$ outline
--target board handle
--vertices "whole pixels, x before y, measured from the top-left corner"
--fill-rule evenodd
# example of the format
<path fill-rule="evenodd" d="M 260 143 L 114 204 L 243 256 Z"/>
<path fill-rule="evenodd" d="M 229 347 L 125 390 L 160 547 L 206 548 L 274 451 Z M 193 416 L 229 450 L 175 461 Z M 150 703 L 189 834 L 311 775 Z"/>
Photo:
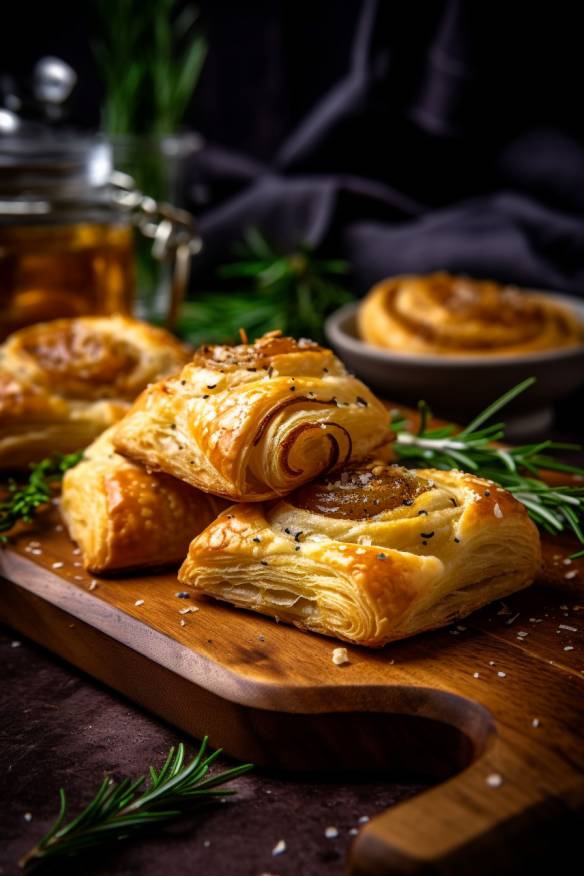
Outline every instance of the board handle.
<path fill-rule="evenodd" d="M 584 776 L 577 777 L 548 752 L 548 762 L 543 764 L 536 752 L 519 758 L 516 747 L 500 737 L 494 746 L 470 768 L 448 781 L 384 812 L 370 821 L 355 840 L 350 851 L 347 873 L 351 876 L 423 876 L 427 874 L 487 876 L 514 876 L 528 871 L 541 872 L 542 861 L 550 860 L 557 867 L 560 856 L 569 859 L 581 845 L 582 817 L 584 810 Z"/>

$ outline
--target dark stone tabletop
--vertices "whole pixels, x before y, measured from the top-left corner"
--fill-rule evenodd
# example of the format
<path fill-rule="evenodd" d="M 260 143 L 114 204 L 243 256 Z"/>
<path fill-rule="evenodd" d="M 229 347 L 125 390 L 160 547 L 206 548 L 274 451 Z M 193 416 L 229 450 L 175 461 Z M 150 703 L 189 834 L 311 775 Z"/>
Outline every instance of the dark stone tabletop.
<path fill-rule="evenodd" d="M 104 774 L 138 776 L 149 764 L 160 765 L 169 747 L 184 739 L 184 735 L 144 712 L 75 669 L 7 629 L 0 631 L 0 662 L 3 668 L 0 689 L 0 745 L 3 775 L 0 805 L 0 875 L 17 874 L 17 859 L 42 836 L 58 813 L 58 787 L 66 787 L 73 813 L 90 800 Z M 418 785 L 395 784 L 373 776 L 292 776 L 255 771 L 236 780 L 237 796 L 205 807 L 167 827 L 152 830 L 138 840 L 125 842 L 107 852 L 92 852 L 66 866 L 54 864 L 43 872 L 113 876 L 185 876 L 203 872 L 233 876 L 331 876 L 343 873 L 347 852 L 360 818 L 373 815 L 423 789 Z M 285 840 L 287 850 L 277 857 L 271 854 L 279 840 Z M 337 827 L 338 838 L 326 838 L 326 827 Z"/>

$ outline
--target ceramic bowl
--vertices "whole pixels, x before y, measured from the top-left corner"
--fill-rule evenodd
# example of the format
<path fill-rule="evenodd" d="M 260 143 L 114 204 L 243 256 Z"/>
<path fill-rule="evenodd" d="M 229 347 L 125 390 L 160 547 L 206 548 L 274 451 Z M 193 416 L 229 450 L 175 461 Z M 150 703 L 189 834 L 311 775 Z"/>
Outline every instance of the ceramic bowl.
<path fill-rule="evenodd" d="M 338 310 L 327 319 L 325 330 L 328 340 L 348 368 L 385 398 L 414 405 L 423 398 L 437 414 L 463 421 L 478 412 L 507 390 L 526 378 L 534 376 L 538 382 L 508 407 L 505 419 L 515 419 L 516 432 L 535 433 L 547 428 L 553 420 L 553 403 L 584 385 L 584 343 L 576 347 L 530 353 L 522 356 L 448 356 L 411 354 L 381 349 L 361 340 L 358 335 L 356 317 L 358 304 L 351 303 Z M 548 292 L 575 312 L 584 324 L 584 300 Z"/>

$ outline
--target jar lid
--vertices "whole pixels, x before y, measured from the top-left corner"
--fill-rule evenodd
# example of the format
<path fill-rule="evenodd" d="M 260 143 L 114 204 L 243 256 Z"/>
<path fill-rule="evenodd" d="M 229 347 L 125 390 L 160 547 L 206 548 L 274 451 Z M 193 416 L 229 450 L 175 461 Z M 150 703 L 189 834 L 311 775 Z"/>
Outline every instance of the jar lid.
<path fill-rule="evenodd" d="M 75 197 L 107 185 L 112 171 L 112 146 L 103 136 L 81 136 L 77 134 L 51 130 L 40 125 L 32 124 L 20 126 L 17 133 L 0 136 L 0 197 L 28 197 L 43 196 L 57 199 Z"/>

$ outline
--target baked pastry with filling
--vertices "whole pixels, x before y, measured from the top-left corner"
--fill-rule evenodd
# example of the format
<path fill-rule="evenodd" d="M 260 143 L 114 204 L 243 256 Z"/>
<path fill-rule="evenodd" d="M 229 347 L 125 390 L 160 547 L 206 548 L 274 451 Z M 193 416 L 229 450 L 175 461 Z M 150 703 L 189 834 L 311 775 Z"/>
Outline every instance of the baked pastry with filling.
<path fill-rule="evenodd" d="M 153 380 L 180 370 L 191 354 L 167 331 L 127 317 L 114 316 L 63 319 L 37 324 L 15 332 L 0 347 L 0 468 L 19 468 L 57 452 L 71 452 L 85 447 L 105 429 L 123 416 L 136 396 Z"/>
<path fill-rule="evenodd" d="M 348 373 L 331 351 L 307 340 L 294 341 L 274 331 L 250 345 L 202 347 L 180 374 L 150 386 L 138 399 L 117 429 L 114 441 L 118 451 L 156 471 L 163 471 L 205 491 L 240 501 L 258 501 L 285 494 L 315 477 L 353 459 L 362 458 L 390 440 L 389 413 L 364 384 Z"/>
<path fill-rule="evenodd" d="M 234 505 L 225 511 L 192 542 L 178 579 L 206 595 L 271 616 L 303 629 L 374 647 L 448 624 L 489 603 L 530 585 L 540 565 L 539 535 L 525 508 L 506 491 L 488 481 L 459 471 L 407 470 L 398 466 L 374 462 L 357 464 L 305 486 L 276 503 Z"/>
<path fill-rule="evenodd" d="M 361 303 L 358 314 L 358 327 L 362 339 L 376 346 L 406 353 L 437 355 L 518 355 L 584 344 L 584 326 L 573 312 L 549 295 L 521 290 L 515 287 L 439 272 L 425 276 L 399 276 L 385 280 L 375 286 Z"/>
<path fill-rule="evenodd" d="M 116 453 L 111 442 L 115 425 L 99 436 L 85 452 L 83 460 L 63 476 L 61 508 L 70 536 L 81 548 L 85 568 L 96 574 L 107 574 L 178 565 L 184 559 L 188 546 L 194 535 L 203 530 L 226 506 L 225 501 L 207 495 L 167 475 L 151 473 Z"/>

